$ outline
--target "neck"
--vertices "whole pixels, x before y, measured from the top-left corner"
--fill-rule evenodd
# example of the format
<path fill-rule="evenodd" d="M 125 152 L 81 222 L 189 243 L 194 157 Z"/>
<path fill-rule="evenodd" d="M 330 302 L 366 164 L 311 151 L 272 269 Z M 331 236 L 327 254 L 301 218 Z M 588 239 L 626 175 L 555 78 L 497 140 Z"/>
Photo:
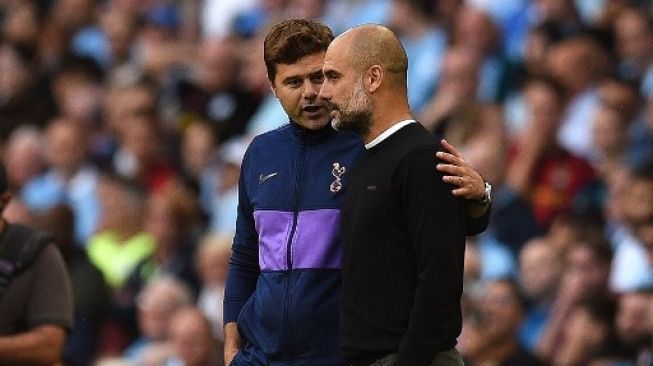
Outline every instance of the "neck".
<path fill-rule="evenodd" d="M 384 108 L 372 114 L 372 122 L 369 131 L 362 136 L 364 143 L 369 143 L 385 131 L 397 123 L 404 120 L 414 119 L 407 108 L 397 108 L 395 111 Z"/>

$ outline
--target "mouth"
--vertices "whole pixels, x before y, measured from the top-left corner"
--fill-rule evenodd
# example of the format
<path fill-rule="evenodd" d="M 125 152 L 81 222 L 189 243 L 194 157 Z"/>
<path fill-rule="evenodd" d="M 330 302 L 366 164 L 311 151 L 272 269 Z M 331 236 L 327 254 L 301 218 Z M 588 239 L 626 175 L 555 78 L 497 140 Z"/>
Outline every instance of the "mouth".
<path fill-rule="evenodd" d="M 307 118 L 313 119 L 318 118 L 322 118 L 322 117 L 327 115 L 329 111 L 327 107 L 323 105 L 307 105 L 302 108 L 302 114 Z"/>
<path fill-rule="evenodd" d="M 325 110 L 325 107 L 320 105 L 310 105 L 303 107 L 302 111 L 312 114 Z"/>

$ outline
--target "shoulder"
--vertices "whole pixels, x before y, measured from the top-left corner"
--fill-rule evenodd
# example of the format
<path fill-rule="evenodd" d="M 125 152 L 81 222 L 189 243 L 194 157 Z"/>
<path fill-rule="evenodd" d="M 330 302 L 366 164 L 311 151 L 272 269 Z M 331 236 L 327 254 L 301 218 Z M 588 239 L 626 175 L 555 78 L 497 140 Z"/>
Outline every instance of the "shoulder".
<path fill-rule="evenodd" d="M 26 264 L 38 255 L 44 247 L 53 242 L 53 238 L 49 233 L 29 227 L 24 225 L 11 223 L 7 226 L 3 235 L 3 240 L 5 243 L 4 249 L 9 253 L 9 256 L 15 259 L 18 266 Z"/>
<path fill-rule="evenodd" d="M 55 264 L 64 263 L 63 258 L 58 248 L 53 243 L 49 243 L 44 245 L 44 246 L 35 259 L 35 265 L 51 265 Z"/>
<path fill-rule="evenodd" d="M 246 158 L 251 158 L 252 155 L 263 153 L 269 154 L 269 149 L 288 144 L 291 131 L 290 132 L 291 125 L 287 123 L 277 128 L 253 137 L 246 150 L 245 155 Z"/>
<path fill-rule="evenodd" d="M 402 152 L 402 162 L 413 162 L 434 164 L 436 160 L 435 153 L 441 149 L 441 145 L 439 141 L 419 123 L 414 123 L 402 129 L 399 137 L 402 141 L 397 145 L 401 146 Z"/>
<path fill-rule="evenodd" d="M 280 139 L 286 138 L 292 127 L 289 122 L 282 125 L 274 129 L 260 134 L 255 136 L 252 140 L 250 146 L 254 146 L 271 142 Z"/>

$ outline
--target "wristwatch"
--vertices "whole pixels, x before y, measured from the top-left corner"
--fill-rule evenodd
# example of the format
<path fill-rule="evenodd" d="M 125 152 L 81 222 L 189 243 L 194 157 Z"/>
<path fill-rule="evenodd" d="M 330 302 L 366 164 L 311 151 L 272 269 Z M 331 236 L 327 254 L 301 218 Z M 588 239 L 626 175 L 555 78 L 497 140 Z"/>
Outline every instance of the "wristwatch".
<path fill-rule="evenodd" d="M 485 185 L 484 196 L 481 200 L 477 201 L 482 205 L 486 205 L 490 203 L 491 201 L 491 195 L 492 187 L 490 183 L 486 181 L 485 180 L 484 185 Z"/>

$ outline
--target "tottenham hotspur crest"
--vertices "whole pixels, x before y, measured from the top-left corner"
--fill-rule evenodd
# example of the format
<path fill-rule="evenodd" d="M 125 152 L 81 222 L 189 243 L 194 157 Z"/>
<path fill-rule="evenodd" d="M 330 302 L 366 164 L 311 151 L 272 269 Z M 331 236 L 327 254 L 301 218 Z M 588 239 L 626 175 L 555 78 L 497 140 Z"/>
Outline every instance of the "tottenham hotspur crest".
<path fill-rule="evenodd" d="M 341 167 L 339 163 L 335 162 L 333 165 L 332 174 L 335 178 L 335 180 L 331 183 L 330 188 L 331 192 L 335 193 L 340 191 L 341 190 L 343 185 L 341 181 L 341 177 L 346 171 L 346 167 L 344 166 Z"/>

